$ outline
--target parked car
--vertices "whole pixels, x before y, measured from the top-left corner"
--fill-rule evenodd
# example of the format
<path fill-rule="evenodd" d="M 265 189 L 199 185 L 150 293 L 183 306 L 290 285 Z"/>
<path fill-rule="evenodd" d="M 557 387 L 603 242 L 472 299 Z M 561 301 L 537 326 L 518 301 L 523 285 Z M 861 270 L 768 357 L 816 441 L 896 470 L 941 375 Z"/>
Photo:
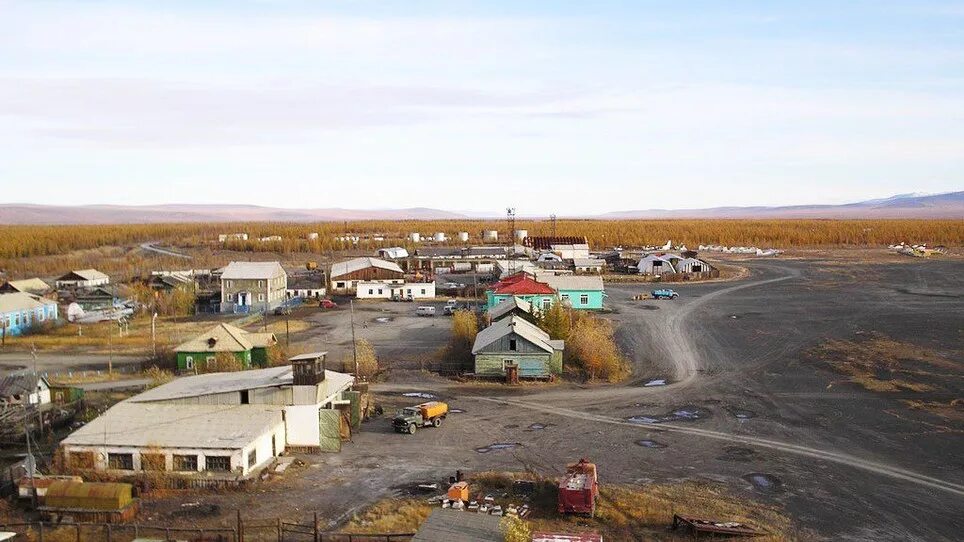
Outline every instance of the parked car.
<path fill-rule="evenodd" d="M 291 314 L 291 310 L 289 307 L 285 306 L 280 306 L 276 308 L 275 308 L 273 312 L 274 315 L 289 315 Z"/>
<path fill-rule="evenodd" d="M 322 299 L 319 304 L 320 307 L 326 309 L 330 309 L 338 307 L 337 303 L 329 299 Z"/>
<path fill-rule="evenodd" d="M 432 306 L 418 306 L 416 312 L 416 316 L 429 316 L 434 317 L 436 314 L 436 308 Z"/>
<path fill-rule="evenodd" d="M 454 315 L 454 314 L 458 309 L 458 307 L 454 305 L 447 305 L 443 307 L 443 314 L 448 316 L 449 315 Z"/>
<path fill-rule="evenodd" d="M 662 299 L 677 299 L 680 295 L 672 289 L 665 288 L 651 291 L 652 298 L 657 300 Z"/>

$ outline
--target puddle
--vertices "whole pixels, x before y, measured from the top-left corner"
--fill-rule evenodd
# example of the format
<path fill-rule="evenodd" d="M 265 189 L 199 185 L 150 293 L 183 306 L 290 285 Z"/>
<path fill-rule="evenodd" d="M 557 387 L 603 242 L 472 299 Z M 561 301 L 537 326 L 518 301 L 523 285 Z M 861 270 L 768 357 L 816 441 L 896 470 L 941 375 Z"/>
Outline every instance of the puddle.
<path fill-rule="evenodd" d="M 377 317 L 373 319 L 373 322 L 382 324 L 391 322 L 394 319 L 391 317 Z"/>
<path fill-rule="evenodd" d="M 437 397 L 436 395 L 425 392 L 407 392 L 400 395 L 407 397 L 415 398 L 432 399 L 436 399 Z"/>
<path fill-rule="evenodd" d="M 552 426 L 554 424 L 546 423 L 534 423 L 530 425 L 529 425 L 527 429 L 527 431 L 533 431 L 542 430 Z"/>
<path fill-rule="evenodd" d="M 743 476 L 743 479 L 751 483 L 754 487 L 756 489 L 767 492 L 771 492 L 780 490 L 782 486 L 782 482 L 778 477 L 763 473 L 750 473 Z"/>
<path fill-rule="evenodd" d="M 646 387 L 662 386 L 666 385 L 666 379 L 653 379 L 643 385 Z"/>
<path fill-rule="evenodd" d="M 487 453 L 495 451 L 499 451 L 511 449 L 522 446 L 522 443 L 494 443 L 487 446 L 474 449 L 478 453 Z"/>
<path fill-rule="evenodd" d="M 693 421 L 709 417 L 711 411 L 695 406 L 689 405 L 683 407 L 677 408 L 666 414 L 659 415 L 645 414 L 628 417 L 626 420 L 632 423 L 645 424 L 645 425 L 679 421 Z"/>
<path fill-rule="evenodd" d="M 635 444 L 646 448 L 657 449 L 666 448 L 666 445 L 657 441 L 649 439 L 641 439 L 636 441 L 635 440 Z"/>
<path fill-rule="evenodd" d="M 449 413 L 465 413 L 466 411 L 462 409 L 456 408 L 454 408 L 449 410 Z"/>
<path fill-rule="evenodd" d="M 754 450 L 749 448 L 733 446 L 724 447 L 724 455 L 718 456 L 716 460 L 735 462 L 749 462 L 755 459 L 757 452 Z"/>
<path fill-rule="evenodd" d="M 726 408 L 732 415 L 738 419 L 743 420 L 754 418 L 757 416 L 756 412 L 751 410 L 738 408 Z"/>
<path fill-rule="evenodd" d="M 436 494 L 445 489 L 439 482 L 416 482 L 412 483 L 394 486 L 392 489 L 401 494 L 413 496 L 428 494 Z"/>
<path fill-rule="evenodd" d="M 659 310 L 660 308 L 659 306 L 651 305 L 641 305 L 640 308 L 642 310 L 648 310 L 652 311 L 655 310 Z"/>
<path fill-rule="evenodd" d="M 503 426 L 506 429 L 515 429 L 520 427 L 519 425 L 515 424 L 511 424 Z"/>

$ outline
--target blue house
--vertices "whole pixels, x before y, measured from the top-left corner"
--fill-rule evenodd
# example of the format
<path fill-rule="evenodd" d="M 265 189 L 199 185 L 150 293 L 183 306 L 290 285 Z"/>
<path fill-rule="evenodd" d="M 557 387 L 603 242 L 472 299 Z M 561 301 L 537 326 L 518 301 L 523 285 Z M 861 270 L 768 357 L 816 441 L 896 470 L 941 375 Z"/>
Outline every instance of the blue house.
<path fill-rule="evenodd" d="M 55 301 L 23 293 L 0 294 L 0 326 L 7 335 L 19 335 L 32 327 L 48 321 L 56 321 L 58 317 L 58 307 Z"/>

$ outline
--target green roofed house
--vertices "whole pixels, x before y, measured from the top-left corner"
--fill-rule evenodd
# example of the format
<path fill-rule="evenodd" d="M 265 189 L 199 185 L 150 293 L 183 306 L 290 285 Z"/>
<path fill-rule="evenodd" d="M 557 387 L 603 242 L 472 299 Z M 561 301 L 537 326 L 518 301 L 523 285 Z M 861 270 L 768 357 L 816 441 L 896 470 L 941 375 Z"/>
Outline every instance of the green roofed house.
<path fill-rule="evenodd" d="M 513 366 L 518 368 L 518 376 L 524 378 L 544 378 L 555 375 L 561 374 L 564 345 L 563 340 L 551 340 L 547 333 L 528 321 L 517 315 L 511 315 L 497 321 L 477 334 L 472 351 L 475 358 L 475 374 L 482 376 L 505 376 L 507 367 Z"/>
<path fill-rule="evenodd" d="M 276 345 L 277 341 L 275 335 L 271 333 L 252 333 L 228 324 L 223 323 L 180 345 L 176 349 L 178 371 L 194 371 L 197 364 L 213 361 L 219 353 L 232 353 L 241 363 L 243 368 L 247 369 L 253 366 L 264 367 L 268 366 L 268 349 Z"/>

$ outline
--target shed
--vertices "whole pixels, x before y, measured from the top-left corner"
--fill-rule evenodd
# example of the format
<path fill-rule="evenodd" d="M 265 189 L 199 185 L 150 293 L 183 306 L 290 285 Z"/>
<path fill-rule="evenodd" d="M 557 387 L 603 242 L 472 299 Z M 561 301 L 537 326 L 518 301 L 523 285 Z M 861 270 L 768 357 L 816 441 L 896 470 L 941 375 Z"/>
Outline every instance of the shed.
<path fill-rule="evenodd" d="M 530 322 L 516 315 L 511 315 L 496 322 L 478 333 L 471 352 L 475 357 L 475 374 L 489 376 L 506 376 L 508 366 L 517 368 L 519 377 L 538 378 L 545 378 L 562 372 L 562 363 L 564 340 L 551 340 L 548 334 Z"/>

